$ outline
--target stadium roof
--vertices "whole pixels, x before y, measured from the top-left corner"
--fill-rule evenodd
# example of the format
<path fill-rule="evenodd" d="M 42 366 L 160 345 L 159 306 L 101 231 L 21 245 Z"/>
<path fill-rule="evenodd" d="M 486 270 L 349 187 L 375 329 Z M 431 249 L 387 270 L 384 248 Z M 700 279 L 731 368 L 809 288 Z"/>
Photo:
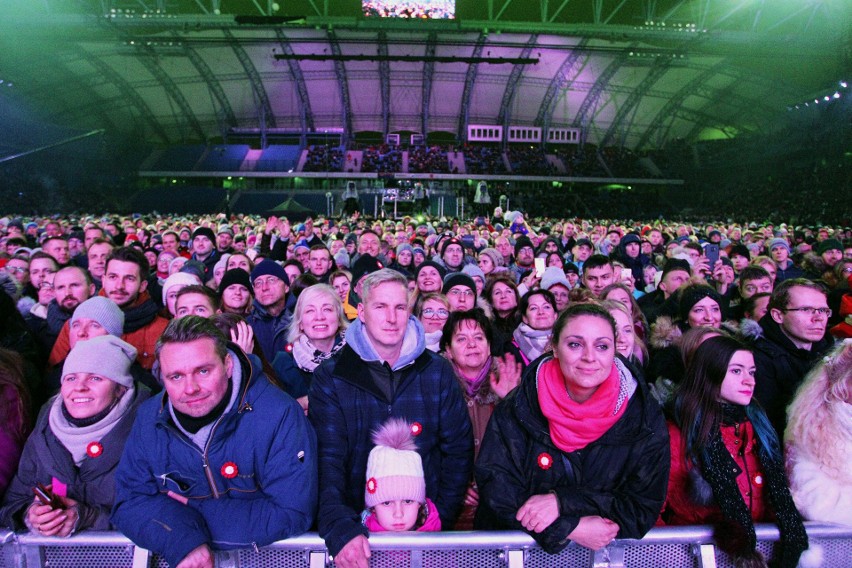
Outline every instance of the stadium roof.
<path fill-rule="evenodd" d="M 792 105 L 831 91 L 850 69 L 852 5 L 848 0 L 459 0 L 455 20 L 392 20 L 361 17 L 360 2 L 237 0 L 12 0 L 0 17 L 0 105 L 13 101 L 44 121 L 85 132 L 96 128 L 158 144 L 190 143 L 219 138 L 233 129 L 278 129 L 284 131 L 464 132 L 466 123 L 583 128 L 589 142 L 635 148 L 656 147 L 675 137 L 693 140 L 722 132 L 728 136 L 767 129 Z"/>

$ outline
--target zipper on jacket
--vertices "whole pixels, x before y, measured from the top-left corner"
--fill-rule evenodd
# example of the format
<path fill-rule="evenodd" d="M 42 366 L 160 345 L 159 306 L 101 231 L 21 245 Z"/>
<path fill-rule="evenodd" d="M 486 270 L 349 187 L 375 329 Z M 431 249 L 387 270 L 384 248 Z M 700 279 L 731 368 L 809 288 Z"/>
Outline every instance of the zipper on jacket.
<path fill-rule="evenodd" d="M 219 499 L 220 495 L 211 471 L 209 465 L 208 452 L 210 443 L 213 438 L 216 429 L 224 417 L 223 413 L 216 421 L 211 429 L 202 455 L 203 459 L 203 467 L 214 498 Z"/>

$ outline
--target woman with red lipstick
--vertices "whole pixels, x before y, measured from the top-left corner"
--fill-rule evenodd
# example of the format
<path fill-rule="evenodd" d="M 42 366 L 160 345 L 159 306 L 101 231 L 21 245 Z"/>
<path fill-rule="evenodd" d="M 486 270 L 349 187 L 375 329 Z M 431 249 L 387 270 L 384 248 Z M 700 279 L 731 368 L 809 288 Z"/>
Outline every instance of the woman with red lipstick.
<path fill-rule="evenodd" d="M 778 566 L 795 567 L 801 554 L 809 546 L 802 519 L 793 502 L 785 473 L 779 441 L 763 410 L 752 399 L 755 386 L 755 366 L 753 353 L 746 345 L 731 337 L 717 336 L 706 340 L 696 351 L 688 366 L 684 380 L 676 391 L 668 427 L 670 435 L 671 467 L 666 503 L 661 518 L 666 524 L 681 525 L 712 524 L 717 526 L 717 540 L 721 548 L 733 556 L 737 566 L 757 567 L 766 565 L 766 561 L 756 549 L 755 522 L 777 522 L 781 533 L 781 545 L 776 554 Z"/>

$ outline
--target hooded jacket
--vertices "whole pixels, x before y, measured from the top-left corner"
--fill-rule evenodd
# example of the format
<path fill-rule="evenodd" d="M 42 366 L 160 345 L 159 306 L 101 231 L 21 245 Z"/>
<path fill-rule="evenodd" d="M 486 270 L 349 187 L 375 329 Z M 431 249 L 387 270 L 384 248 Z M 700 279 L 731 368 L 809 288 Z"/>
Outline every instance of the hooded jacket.
<path fill-rule="evenodd" d="M 742 328 L 746 337 L 752 340 L 755 349 L 756 385 L 754 396 L 761 404 L 781 440 L 786 424 L 786 409 L 807 374 L 819 360 L 832 346 L 833 340 L 829 334 L 811 346 L 811 350 L 800 349 L 786 336 L 777 322 L 768 313 L 759 321 L 759 325 L 751 325 Z"/>
<path fill-rule="evenodd" d="M 576 527 L 583 516 L 600 516 L 611 520 L 620 526 L 617 538 L 641 538 L 655 523 L 665 499 L 670 463 L 669 437 L 663 414 L 643 383 L 639 381 L 624 413 L 608 431 L 586 447 L 569 453 L 561 451 L 553 442 L 538 400 L 538 372 L 544 362 L 551 360 L 553 356 L 544 356 L 524 372 L 521 385 L 497 405 L 486 432 L 476 465 L 476 479 L 481 493 L 475 527 L 480 530 L 526 530 L 548 554 L 558 553 L 568 545 L 568 536 Z M 558 499 L 560 516 L 541 533 L 527 531 L 514 516 L 531 495 L 554 493 Z M 620 360 L 616 360 L 620 373 L 629 373 Z"/>
<path fill-rule="evenodd" d="M 314 433 L 301 408 L 293 399 L 271 384 L 263 374 L 234 344 L 228 349 L 235 362 L 233 401 L 213 424 L 203 451 L 178 427 L 171 416 L 169 399 L 165 391 L 142 405 L 127 444 L 127 448 L 115 476 L 116 496 L 112 522 L 139 546 L 163 554 L 171 567 L 177 565 L 187 554 L 200 545 L 207 544 L 216 549 L 233 549 L 260 546 L 306 532 L 313 522 L 317 492 L 316 448 Z M 166 495 L 170 491 L 188 499 L 187 506 Z"/>
<path fill-rule="evenodd" d="M 353 537 L 368 534 L 359 514 L 364 508 L 364 488 L 368 455 L 372 448 L 371 432 L 390 417 L 400 417 L 420 426 L 416 441 L 423 465 L 427 497 L 434 501 L 443 526 L 451 527 L 460 509 L 472 470 L 473 448 L 470 420 L 451 365 L 445 359 L 425 349 L 422 326 L 415 318 L 409 317 L 400 356 L 393 366 L 380 360 L 370 342 L 362 322 L 356 319 L 346 331 L 347 346 L 316 369 L 310 391 L 310 419 L 317 432 L 320 468 L 319 534 L 324 538 L 330 553 L 335 556 Z"/>

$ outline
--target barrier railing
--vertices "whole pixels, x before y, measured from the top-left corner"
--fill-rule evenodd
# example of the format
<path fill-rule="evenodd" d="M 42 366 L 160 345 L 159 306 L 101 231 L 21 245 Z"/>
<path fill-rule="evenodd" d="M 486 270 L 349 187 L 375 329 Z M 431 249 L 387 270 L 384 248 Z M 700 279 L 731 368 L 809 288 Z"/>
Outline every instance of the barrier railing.
<path fill-rule="evenodd" d="M 661 527 L 653 529 L 641 540 L 617 540 L 604 549 L 595 552 L 572 543 L 559 555 L 549 555 L 539 548 L 531 537 L 521 532 L 388 533 L 371 535 L 370 540 L 372 552 L 371 568 L 542 568 L 556 566 L 572 568 L 672 567 L 725 568 L 734 566 L 732 560 L 717 548 L 712 537 L 712 528 L 705 526 Z M 0 558 L 8 568 L 167 568 L 164 558 L 137 547 L 119 532 L 85 532 L 66 539 L 0 531 Z M 308 533 L 255 550 L 251 549 L 216 553 L 217 568 L 322 568 L 333 565 L 322 540 L 316 533 Z M 822 567 L 849 566 L 852 555 L 852 527 L 806 522 L 812 548 L 819 549 Z M 776 525 L 757 525 L 758 549 L 768 558 L 772 558 L 779 535 Z"/>

